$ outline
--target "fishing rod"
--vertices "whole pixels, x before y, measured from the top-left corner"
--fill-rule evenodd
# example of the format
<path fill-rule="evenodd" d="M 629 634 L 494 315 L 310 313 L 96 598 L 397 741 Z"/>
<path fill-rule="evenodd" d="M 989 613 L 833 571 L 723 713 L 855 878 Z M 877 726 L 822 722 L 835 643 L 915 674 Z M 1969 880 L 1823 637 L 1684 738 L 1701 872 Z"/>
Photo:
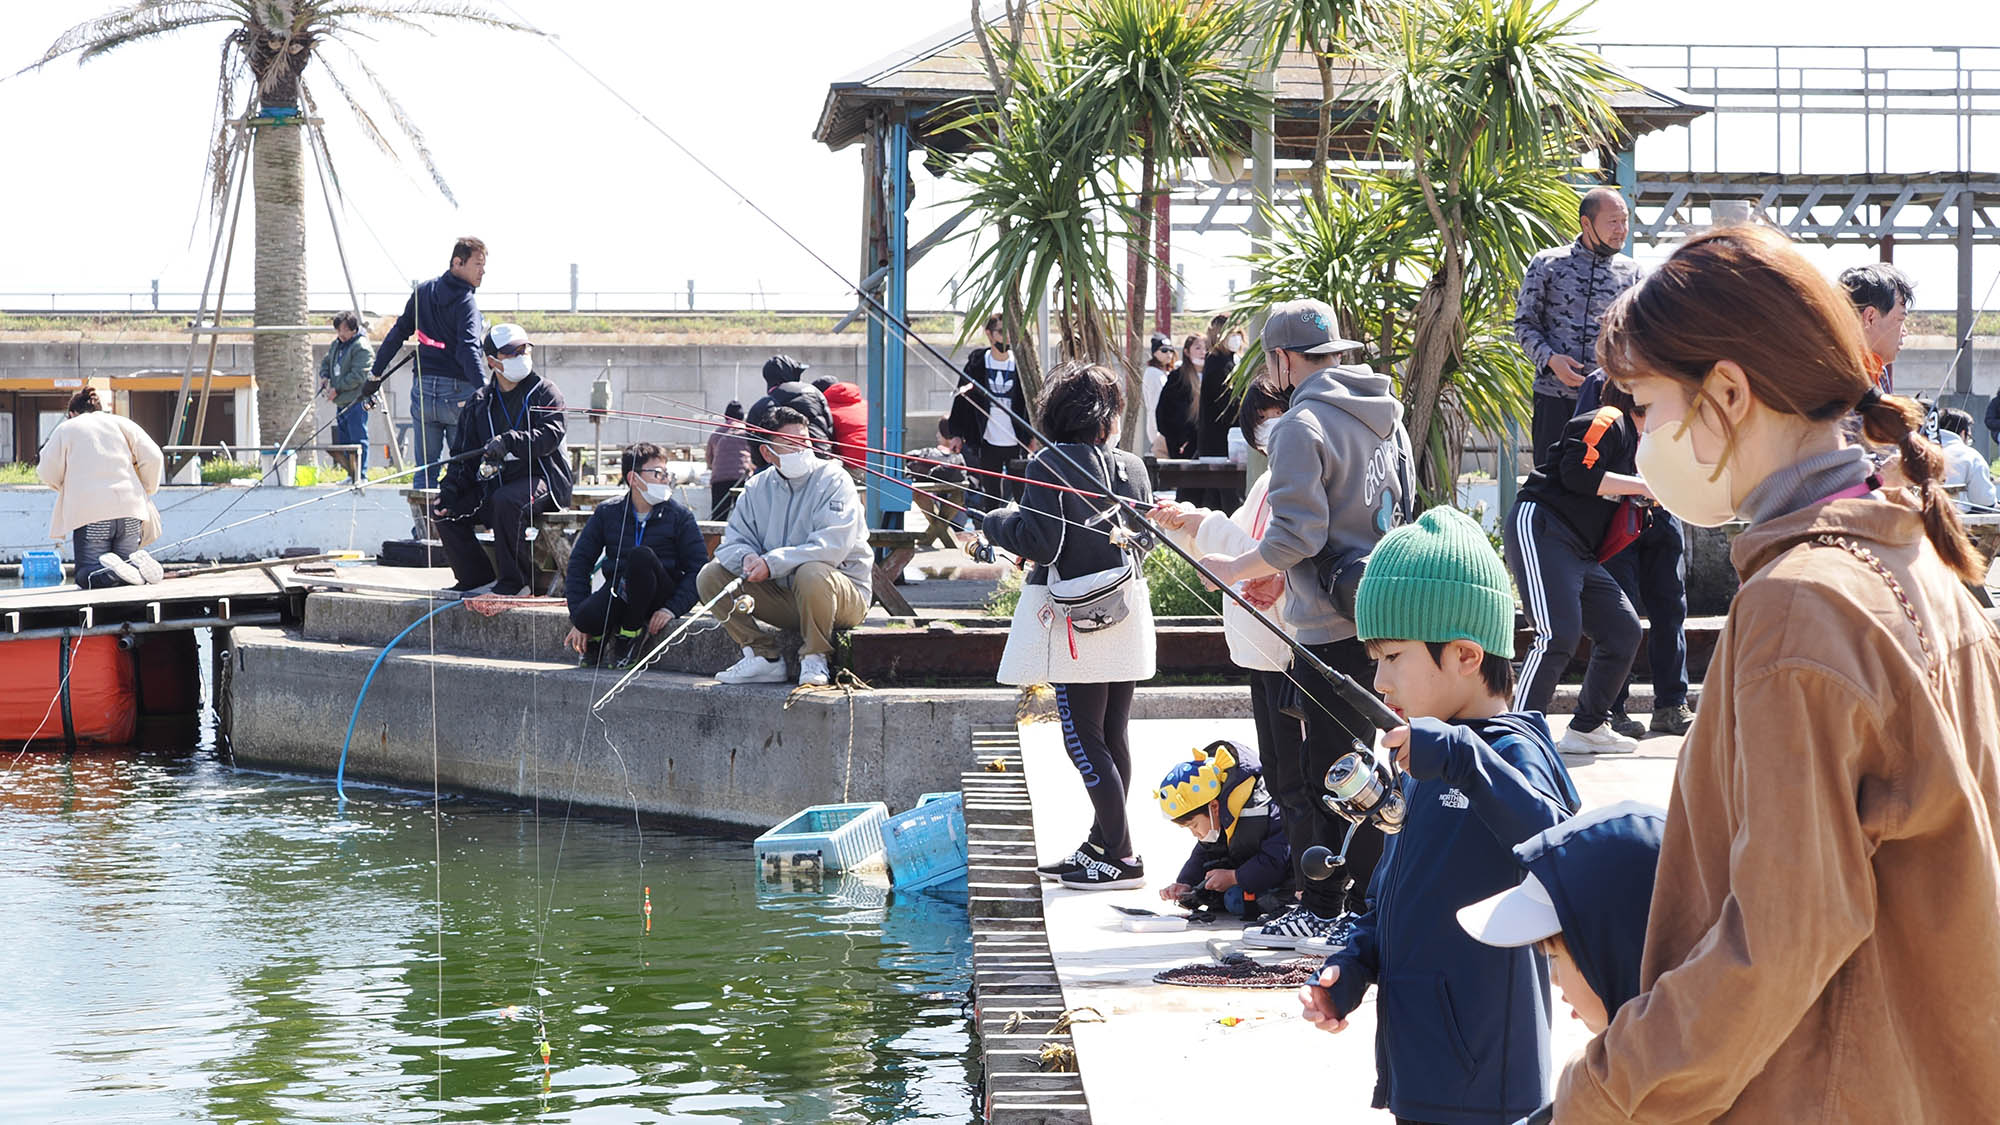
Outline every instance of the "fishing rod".
<path fill-rule="evenodd" d="M 943 354 L 886 305 L 806 244 L 803 240 L 575 56 L 555 37 L 534 27 L 544 41 L 760 217 L 857 296 L 870 315 L 896 330 L 903 339 L 914 342 L 939 371 L 949 371 L 954 384 L 959 372 Z M 1314 654 L 1245 597 L 1203 565 L 1196 556 L 1160 534 L 1146 516 L 1137 517 L 1139 526 L 1133 527 L 1131 511 L 1115 501 L 1108 511 L 1126 536 L 1161 541 L 1215 587 L 1251 615 L 1252 619 L 1282 639 L 1293 653 L 1335 690 L 1340 697 L 1379 729 L 1388 730 L 1404 725 L 1401 719 L 1361 685 Z M 1082 479 L 1093 479 L 1089 470 L 1006 403 L 987 394 L 988 410 L 999 409 L 1018 429 L 1040 443 L 1044 453 L 1062 461 Z M 532 26 L 504 0 L 499 1 L 523 23 Z M 1100 497 L 1112 493 L 1108 485 Z"/>

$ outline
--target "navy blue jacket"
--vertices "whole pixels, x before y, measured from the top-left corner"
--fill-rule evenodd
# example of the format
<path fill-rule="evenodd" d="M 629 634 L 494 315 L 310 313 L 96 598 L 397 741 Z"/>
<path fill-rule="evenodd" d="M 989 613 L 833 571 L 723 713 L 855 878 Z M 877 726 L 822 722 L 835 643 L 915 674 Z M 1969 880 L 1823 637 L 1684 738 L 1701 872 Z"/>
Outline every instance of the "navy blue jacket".
<path fill-rule="evenodd" d="M 1546 889 L 1561 925 L 1564 942 L 1581 975 L 1603 1002 L 1608 1017 L 1640 992 L 1640 965 L 1665 822 L 1664 809 L 1628 800 L 1571 818 L 1521 843 L 1515 849 L 1516 858 Z"/>
<path fill-rule="evenodd" d="M 450 449 L 454 456 L 480 450 L 496 438 L 501 439 L 504 456 L 498 473 L 483 477 L 478 474 L 483 457 L 456 460 L 445 467 L 438 500 L 451 518 L 470 518 L 478 512 L 488 493 L 505 483 L 524 478 L 547 486 L 532 488 L 531 501 L 545 493 L 552 496 L 558 506 L 568 506 L 572 497 L 572 474 L 565 447 L 566 419 L 564 399 L 554 385 L 532 371 L 510 391 L 502 392 L 497 378 L 480 387 L 465 404 L 451 436 Z"/>
<path fill-rule="evenodd" d="M 1358 1006 L 1369 983 L 1378 983 L 1377 1085 L 1373 1103 L 1402 1117 L 1448 1125 L 1511 1123 L 1547 1102 L 1550 1069 L 1550 1003 L 1547 961 L 1532 948 L 1500 949 L 1477 942 L 1457 923 L 1456 910 L 1519 884 L 1523 876 L 1512 847 L 1570 816 L 1581 801 L 1539 713 L 1510 713 L 1460 726 L 1422 718 L 1411 721 L 1410 770 L 1402 784 L 1409 811 L 1401 833 L 1390 837 L 1370 885 L 1370 909 L 1358 918 L 1349 947 L 1327 960 L 1340 974 L 1331 992 L 1336 1011 L 1344 1016 Z"/>
<path fill-rule="evenodd" d="M 697 575 L 710 556 L 693 512 L 675 500 L 653 505 L 645 520 L 636 520 L 630 495 L 598 504 L 573 543 L 565 578 L 565 593 L 570 613 L 576 615 L 591 592 L 591 575 L 600 568 L 612 577 L 623 554 L 639 544 L 647 547 L 658 557 L 671 585 L 663 606 L 676 617 L 686 614 L 698 602 Z"/>
<path fill-rule="evenodd" d="M 448 271 L 436 279 L 420 283 L 377 351 L 372 373 L 378 382 L 408 338 L 417 337 L 416 369 L 420 376 L 462 383 L 461 392 L 468 394 L 485 383 L 488 376 L 481 356 L 485 327 L 476 303 L 474 287 Z"/>
<path fill-rule="evenodd" d="M 1260 768 L 1239 763 L 1230 779 L 1229 793 L 1220 802 L 1220 838 L 1213 843 L 1196 841 L 1175 882 L 1199 888 L 1207 871 L 1218 869 L 1234 870 L 1238 888 L 1250 896 L 1265 894 L 1286 883 L 1292 868 L 1279 805 L 1269 797 Z M 1238 813 L 1230 810 L 1238 785 L 1249 785 L 1250 791 L 1242 799 Z"/>

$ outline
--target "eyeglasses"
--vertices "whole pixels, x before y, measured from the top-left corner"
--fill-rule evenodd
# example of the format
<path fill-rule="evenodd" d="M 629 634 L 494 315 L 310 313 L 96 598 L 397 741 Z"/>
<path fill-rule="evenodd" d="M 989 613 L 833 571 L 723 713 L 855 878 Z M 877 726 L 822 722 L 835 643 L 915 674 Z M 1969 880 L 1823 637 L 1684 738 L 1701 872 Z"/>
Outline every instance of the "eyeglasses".
<path fill-rule="evenodd" d="M 659 482 L 666 482 L 670 476 L 669 469 L 663 466 L 655 466 L 636 470 L 641 475 L 649 479 Z"/>
<path fill-rule="evenodd" d="M 503 358 L 513 358 L 518 357 L 525 353 L 531 345 L 524 342 L 496 349 L 495 354 Z"/>

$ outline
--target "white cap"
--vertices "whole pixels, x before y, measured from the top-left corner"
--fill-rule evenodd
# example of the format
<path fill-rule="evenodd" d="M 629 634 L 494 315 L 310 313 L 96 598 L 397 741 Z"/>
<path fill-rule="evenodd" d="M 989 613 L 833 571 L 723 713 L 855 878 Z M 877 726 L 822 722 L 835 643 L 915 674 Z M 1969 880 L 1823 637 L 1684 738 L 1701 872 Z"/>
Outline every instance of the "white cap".
<path fill-rule="evenodd" d="M 1530 874 L 1516 887 L 1462 908 L 1456 913 L 1459 923 L 1471 937 L 1485 944 L 1505 948 L 1526 946 L 1560 933 L 1562 927 L 1547 890 L 1534 875 Z"/>
<path fill-rule="evenodd" d="M 488 331 L 485 342 L 485 350 L 491 355 L 517 344 L 530 343 L 528 333 L 520 325 L 509 322 L 495 325 Z"/>

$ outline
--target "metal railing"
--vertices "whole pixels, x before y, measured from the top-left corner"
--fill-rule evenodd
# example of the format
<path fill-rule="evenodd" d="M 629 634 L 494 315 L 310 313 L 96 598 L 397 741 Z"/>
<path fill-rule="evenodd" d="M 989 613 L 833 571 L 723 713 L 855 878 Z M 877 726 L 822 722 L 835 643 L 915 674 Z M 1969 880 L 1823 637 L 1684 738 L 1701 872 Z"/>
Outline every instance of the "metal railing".
<path fill-rule="evenodd" d="M 695 293 L 667 290 L 579 290 L 573 303 L 569 291 L 480 289 L 477 299 L 483 314 L 530 311 L 557 314 L 609 314 L 633 316 L 679 316 L 749 312 L 814 315 L 847 313 L 854 305 L 853 294 L 835 290 L 703 290 Z M 193 291 L 134 290 L 18 291 L 0 292 L 0 312 L 13 314 L 194 316 L 202 295 Z M 409 297 L 409 289 L 363 289 L 355 295 L 363 303 L 362 315 L 378 316 L 398 314 Z M 308 293 L 309 308 L 329 313 L 346 309 L 353 302 L 345 290 Z M 222 311 L 223 317 L 247 317 L 253 313 L 253 298 L 247 294 L 232 298 Z M 947 293 L 953 314 L 959 311 L 955 294 Z"/>

